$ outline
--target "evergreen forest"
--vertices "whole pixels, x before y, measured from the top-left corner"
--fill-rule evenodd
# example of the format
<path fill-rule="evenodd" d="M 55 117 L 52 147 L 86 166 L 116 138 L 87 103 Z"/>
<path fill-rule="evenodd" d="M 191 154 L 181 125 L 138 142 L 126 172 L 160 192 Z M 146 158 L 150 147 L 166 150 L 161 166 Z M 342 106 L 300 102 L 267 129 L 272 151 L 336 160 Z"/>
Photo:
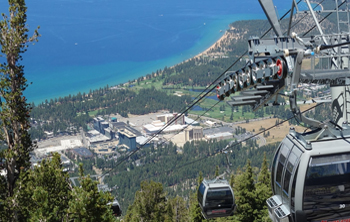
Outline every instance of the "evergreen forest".
<path fill-rule="evenodd" d="M 118 114 L 124 117 L 131 115 L 141 115 L 164 110 L 171 112 L 181 112 L 192 103 L 195 96 L 194 89 L 203 90 L 237 60 L 232 70 L 244 67 L 247 57 L 243 55 L 247 48 L 247 39 L 252 36 L 262 36 L 269 27 L 266 20 L 233 22 L 227 31 L 234 37 L 212 51 L 221 55 L 217 57 L 203 56 L 194 58 L 172 67 L 168 67 L 116 86 L 110 86 L 60 98 L 49 99 L 39 104 L 29 103 L 23 94 L 28 86 L 21 63 L 22 55 L 28 48 L 32 49 L 32 44 L 40 40 L 39 27 L 31 33 L 28 29 L 26 13 L 27 9 L 24 0 L 8 0 L 10 13 L 0 21 L 0 33 L 1 57 L 6 58 L 6 62 L 0 64 L 0 170 L 4 170 L 5 175 L 0 177 L 0 221 L 120 221 L 204 221 L 197 200 L 197 191 L 202 179 L 212 179 L 224 173 L 234 191 L 237 208 L 233 217 L 221 218 L 212 221 L 233 221 L 238 222 L 269 221 L 265 200 L 271 196 L 269 165 L 278 143 L 272 143 L 259 147 L 255 139 L 240 142 L 233 139 L 220 141 L 212 140 L 187 142 L 181 147 L 170 142 L 156 143 L 143 147 L 132 155 L 124 153 L 116 160 L 110 157 L 94 154 L 92 159 L 84 159 L 73 157 L 71 153 L 65 153 L 77 166 L 73 173 L 64 172 L 59 153 L 54 153 L 34 167 L 30 165 L 31 152 L 37 148 L 37 142 L 47 138 L 45 131 L 52 132 L 55 137 L 64 134 L 75 135 L 79 132 L 87 132 L 94 117 Z M 221 120 L 234 123 L 234 112 L 249 122 L 249 118 L 266 117 L 276 117 L 283 121 L 292 117 L 288 106 L 264 107 L 253 113 L 250 107 L 233 108 L 221 103 L 214 112 L 229 111 L 228 117 L 223 115 Z M 323 120 L 329 117 L 330 107 L 323 104 L 307 114 L 308 117 Z M 106 184 L 113 189 L 109 193 L 97 190 L 98 181 L 94 181 L 90 176 L 96 173 L 96 169 L 101 170 Z M 122 218 L 115 218 L 109 204 L 115 197 L 119 200 L 123 213 Z M 72 187 L 69 177 L 78 177 L 78 186 Z M 221 152 L 229 143 L 231 147 L 226 154 Z M 245 133 L 245 129 L 237 128 L 236 134 Z M 298 124 L 295 120 L 291 119 L 289 124 Z M 190 111 L 186 114 L 198 115 L 198 113 Z M 307 99 L 305 95 L 299 93 L 300 98 Z M 278 102 L 285 102 L 284 98 L 279 98 Z M 175 93 L 181 89 L 181 96 Z M 330 28 L 334 28 L 330 23 L 326 23 Z"/>

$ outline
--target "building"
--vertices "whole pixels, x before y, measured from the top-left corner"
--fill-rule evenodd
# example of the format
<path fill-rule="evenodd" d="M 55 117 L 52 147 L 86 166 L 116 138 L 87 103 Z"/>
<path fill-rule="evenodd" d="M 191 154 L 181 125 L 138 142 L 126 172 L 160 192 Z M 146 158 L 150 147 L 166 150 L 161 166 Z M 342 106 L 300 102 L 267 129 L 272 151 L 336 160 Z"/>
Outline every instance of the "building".
<path fill-rule="evenodd" d="M 104 132 L 106 133 L 104 133 L 106 137 L 107 137 L 111 140 L 115 138 L 115 133 L 112 129 L 108 127 L 109 128 L 104 129 Z"/>
<path fill-rule="evenodd" d="M 76 137 L 72 137 L 69 139 L 61 140 L 60 139 L 59 144 L 55 144 L 52 146 L 45 146 L 41 148 L 38 148 L 34 150 L 35 155 L 40 156 L 44 156 L 50 154 L 48 153 L 57 152 L 64 150 L 70 149 L 83 146 L 82 145 L 82 142 L 80 138 Z"/>
<path fill-rule="evenodd" d="M 136 149 L 136 135 L 126 129 L 122 130 L 121 129 L 118 133 L 119 139 L 119 146 L 123 145 L 127 147 L 129 151 Z"/>
<path fill-rule="evenodd" d="M 96 143 L 104 142 L 110 140 L 110 137 L 104 135 L 100 133 L 96 130 L 91 130 L 86 133 L 86 134 L 88 142 L 88 145 Z"/>
<path fill-rule="evenodd" d="M 142 133 L 134 128 L 130 126 L 125 126 L 125 129 L 134 134 L 135 134 L 136 137 L 141 136 L 142 136 Z"/>
<path fill-rule="evenodd" d="M 216 126 L 216 122 L 215 122 L 208 120 L 204 123 L 210 127 L 212 127 Z"/>
<path fill-rule="evenodd" d="M 158 120 L 164 123 L 165 124 L 166 124 L 172 120 L 173 119 L 178 117 L 179 118 L 172 123 L 173 124 L 184 125 L 185 123 L 185 116 L 183 115 L 179 116 L 181 115 L 177 113 L 172 113 L 174 114 L 169 114 L 159 115 L 157 116 L 157 120 Z"/>
<path fill-rule="evenodd" d="M 225 133 L 220 133 L 208 135 L 205 136 L 208 140 L 215 139 L 219 141 L 222 140 L 233 139 L 233 134 L 229 132 L 223 132 Z"/>
<path fill-rule="evenodd" d="M 178 132 L 182 130 L 187 126 L 185 125 L 171 125 L 163 129 L 164 128 L 164 124 L 159 124 L 158 120 L 151 123 L 153 124 L 147 124 L 143 126 L 143 128 L 147 135 L 151 135 L 157 133 L 158 133 L 161 129 L 163 134 L 172 133 Z"/>
<path fill-rule="evenodd" d="M 156 134 L 161 128 L 162 127 L 157 127 L 152 124 L 147 124 L 143 126 L 143 128 L 144 132 L 148 135 Z"/>
<path fill-rule="evenodd" d="M 93 121 L 94 121 L 93 124 L 94 129 L 98 131 L 99 132 L 101 132 L 101 122 L 104 122 L 104 119 L 100 117 L 96 117 L 98 118 L 94 118 Z"/>
<path fill-rule="evenodd" d="M 105 134 L 105 129 L 109 127 L 109 123 L 105 121 L 101 122 L 100 123 L 100 131 L 99 132 L 103 134 Z"/>
<path fill-rule="evenodd" d="M 203 128 L 201 127 L 195 127 L 191 126 L 185 129 L 185 139 L 186 143 L 188 141 L 195 140 L 199 140 L 203 138 Z"/>
<path fill-rule="evenodd" d="M 166 124 L 172 117 L 173 119 L 173 115 L 171 114 L 166 114 L 162 115 L 158 115 L 157 117 L 157 121 L 158 119 L 161 123 L 162 122 Z"/>
<path fill-rule="evenodd" d="M 82 147 L 73 149 L 72 150 L 71 152 L 72 152 L 76 155 L 84 159 L 88 159 L 93 157 L 93 153 L 89 150 L 87 148 Z"/>
<path fill-rule="evenodd" d="M 124 122 L 111 122 L 111 126 L 112 125 L 114 129 L 119 130 L 120 129 L 124 129 L 127 124 Z"/>
<path fill-rule="evenodd" d="M 125 130 L 125 129 L 129 131 L 137 136 L 142 136 L 142 133 L 139 131 L 123 122 L 111 122 L 111 124 L 115 130 L 115 132 L 123 130 Z"/>
<path fill-rule="evenodd" d="M 234 129 L 231 127 L 225 126 L 221 126 L 223 127 L 210 128 L 204 129 L 203 132 L 204 135 L 209 135 L 221 133 L 227 132 L 234 133 Z"/>
<path fill-rule="evenodd" d="M 115 154 L 117 155 L 115 151 L 116 151 L 117 146 L 113 144 L 111 145 L 109 145 L 105 143 L 106 144 L 100 144 L 92 146 L 91 147 L 91 151 L 92 149 L 94 153 L 105 156 L 110 156 L 108 157 L 115 155 Z"/>
<path fill-rule="evenodd" d="M 185 116 L 184 119 L 185 117 L 185 122 L 187 125 L 198 126 L 200 125 L 199 122 L 196 121 L 192 119 Z"/>
<path fill-rule="evenodd" d="M 147 137 L 143 136 L 139 136 L 137 137 L 136 138 L 136 142 L 138 146 L 146 147 L 150 145 L 150 141 L 148 141 L 149 139 Z"/>

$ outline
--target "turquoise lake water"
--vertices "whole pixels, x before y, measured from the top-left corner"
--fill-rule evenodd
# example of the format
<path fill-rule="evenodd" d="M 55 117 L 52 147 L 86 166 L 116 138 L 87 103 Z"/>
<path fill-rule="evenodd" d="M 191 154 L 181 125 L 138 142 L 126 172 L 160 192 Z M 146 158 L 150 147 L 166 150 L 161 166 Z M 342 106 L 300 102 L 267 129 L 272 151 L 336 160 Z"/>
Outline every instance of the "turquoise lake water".
<path fill-rule="evenodd" d="M 224 34 L 219 30 L 226 30 L 229 24 L 237 20 L 266 19 L 257 0 L 247 0 L 243 1 L 233 0 L 203 0 L 199 1 L 189 0 L 58 0 L 45 1 L 41 0 L 27 1 L 28 10 L 27 14 L 29 27 L 32 30 L 39 25 L 39 33 L 42 35 L 34 46 L 30 46 L 28 50 L 24 55 L 25 74 L 29 82 L 33 82 L 25 92 L 29 101 L 37 104 L 48 99 L 61 97 L 80 92 L 84 92 L 101 87 L 114 85 L 132 80 L 168 66 L 169 67 L 192 57 L 206 49 L 218 40 Z M 275 1 L 279 14 L 283 14 L 291 7 L 291 1 Z M 6 12 L 7 3 L 3 0 L 0 4 L 0 12 Z"/>

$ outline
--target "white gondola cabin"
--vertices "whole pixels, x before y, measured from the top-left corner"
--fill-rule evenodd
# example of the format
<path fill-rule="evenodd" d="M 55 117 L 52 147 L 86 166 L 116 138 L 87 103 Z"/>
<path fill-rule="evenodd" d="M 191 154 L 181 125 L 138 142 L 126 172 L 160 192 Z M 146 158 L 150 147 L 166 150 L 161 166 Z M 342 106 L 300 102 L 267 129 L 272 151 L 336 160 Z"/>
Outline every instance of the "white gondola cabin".
<path fill-rule="evenodd" d="M 214 180 L 203 180 L 199 187 L 198 192 L 198 202 L 200 206 L 202 211 L 202 215 L 207 219 L 219 217 L 225 217 L 233 215 L 235 207 L 235 202 L 233 190 L 227 181 L 222 179 L 216 179 Z"/>
<path fill-rule="evenodd" d="M 305 134 L 298 134 L 292 129 L 290 134 L 282 141 L 275 154 L 272 165 L 271 173 L 273 196 L 267 200 L 270 217 L 275 221 L 293 221 L 302 222 L 311 221 L 315 222 L 324 221 L 350 221 L 350 137 L 328 138 L 326 137 L 321 140 L 303 140 L 314 136 L 316 132 Z M 339 133 L 334 132 L 340 130 L 331 129 L 321 133 L 326 136 Z"/>
<path fill-rule="evenodd" d="M 116 217 L 118 217 L 122 215 L 122 211 L 118 201 L 116 199 L 112 202 L 108 203 L 108 205 L 110 205 L 113 212 L 113 215 Z"/>

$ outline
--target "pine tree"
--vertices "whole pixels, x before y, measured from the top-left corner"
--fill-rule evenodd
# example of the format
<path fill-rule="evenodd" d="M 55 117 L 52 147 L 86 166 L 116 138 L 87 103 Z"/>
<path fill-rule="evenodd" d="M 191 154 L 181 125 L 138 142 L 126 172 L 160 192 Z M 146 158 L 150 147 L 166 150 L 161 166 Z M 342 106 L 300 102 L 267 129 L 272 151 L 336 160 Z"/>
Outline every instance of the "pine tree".
<path fill-rule="evenodd" d="M 188 221 L 189 219 L 189 211 L 186 206 L 186 204 L 183 198 L 178 196 L 176 197 L 168 200 L 167 205 L 168 205 L 167 220 L 165 221 L 177 222 Z"/>
<path fill-rule="evenodd" d="M 167 210 L 166 205 L 165 193 L 164 193 L 162 184 L 152 181 L 148 182 L 143 180 L 141 183 L 141 190 L 135 193 L 135 199 L 133 204 L 129 208 L 125 217 L 126 222 L 130 221 L 134 222 L 139 221 L 158 221 L 160 222 L 165 220 L 166 210 Z"/>
<path fill-rule="evenodd" d="M 201 213 L 201 209 L 198 203 L 197 194 L 198 193 L 193 193 L 195 194 L 190 195 L 190 201 L 189 205 L 190 205 L 189 209 L 190 213 L 190 221 L 195 222 L 202 222 L 204 219 Z"/>
<path fill-rule="evenodd" d="M 271 181 L 270 178 L 270 174 L 268 168 L 267 160 L 266 156 L 266 152 L 264 152 L 264 156 L 263 161 L 261 168 L 261 170 L 258 176 L 258 181 L 256 182 L 264 184 L 268 186 L 270 186 Z"/>
<path fill-rule="evenodd" d="M 166 209 L 165 222 L 172 222 L 174 217 L 174 212 L 172 207 L 172 203 L 171 205 L 169 200 L 167 203 Z"/>
<path fill-rule="evenodd" d="M 250 160 L 248 160 L 248 162 L 246 166 L 246 169 L 244 173 L 235 177 L 235 184 L 234 188 L 235 200 L 237 207 L 237 213 L 235 216 L 239 222 L 250 222 L 254 221 L 255 215 L 254 217 L 256 207 L 255 194 L 255 189 L 254 182 L 253 173 Z"/>
<path fill-rule="evenodd" d="M 264 153 L 264 157 L 263 161 L 256 185 L 256 191 L 257 211 L 257 216 L 256 221 L 265 221 L 269 218 L 268 213 L 266 202 L 267 199 L 272 196 L 272 191 L 270 185 L 271 181 L 270 180 L 270 174 L 268 170 L 268 166 L 266 158 L 266 153 Z"/>
<path fill-rule="evenodd" d="M 215 173 L 215 177 L 219 176 L 219 166 L 216 166 Z"/>
<path fill-rule="evenodd" d="M 28 86 L 26 78 L 24 76 L 24 66 L 19 64 L 22 59 L 22 55 L 27 49 L 30 42 L 37 41 L 38 33 L 35 29 L 33 37 L 28 37 L 28 29 L 26 23 L 27 19 L 26 14 L 27 8 L 24 0 L 9 0 L 9 16 L 2 14 L 3 19 L 0 23 L 0 40 L 1 50 L 0 57 L 6 58 L 6 62 L 0 64 L 0 140 L 5 142 L 7 149 L 0 153 L 0 157 L 5 159 L 4 169 L 6 170 L 6 180 L 0 179 L 7 184 L 1 187 L 0 193 L 3 195 L 0 201 L 1 209 L 1 217 L 6 221 L 12 221 L 16 220 L 18 216 L 15 210 L 18 203 L 14 195 L 14 191 L 16 186 L 16 182 L 19 178 L 20 173 L 29 169 L 30 165 L 30 159 L 29 152 L 33 150 L 34 146 L 29 135 L 28 130 L 30 128 L 29 119 L 30 106 L 23 94 L 23 92 Z"/>
<path fill-rule="evenodd" d="M 197 189 L 198 189 L 203 180 L 203 174 L 200 170 L 199 175 L 197 182 Z"/>
<path fill-rule="evenodd" d="M 78 222 L 83 221 L 92 221 L 90 222 L 99 221 L 115 221 L 112 211 L 110 207 L 107 203 L 112 202 L 113 198 L 110 193 L 105 193 L 98 190 L 97 186 L 98 182 L 91 179 L 89 175 L 85 176 L 84 173 L 82 164 L 80 164 L 79 167 L 80 178 L 79 179 L 80 187 L 75 187 L 72 189 L 71 196 L 72 196 L 68 204 L 69 205 L 68 212 L 70 220 L 73 220 Z"/>
<path fill-rule="evenodd" d="M 232 173 L 230 177 L 230 185 L 233 189 L 234 186 L 234 183 L 235 177 L 233 173 Z"/>
<path fill-rule="evenodd" d="M 44 159 L 39 165 L 33 169 L 21 174 L 19 184 L 16 189 L 19 192 L 15 192 L 18 197 L 18 212 L 20 212 L 19 220 L 42 221 L 61 221 L 67 218 L 67 208 L 70 198 L 71 200 L 69 178 L 67 173 L 63 171 L 59 153 L 54 153 L 51 160 Z"/>
<path fill-rule="evenodd" d="M 189 209 L 189 213 L 190 221 L 196 222 L 200 222 L 204 220 L 204 219 L 201 213 L 201 209 L 198 203 L 198 200 L 197 193 L 200 185 L 203 180 L 203 174 L 200 170 L 199 176 L 197 180 L 197 187 L 196 192 L 190 195 L 189 205 L 190 205 Z"/>

